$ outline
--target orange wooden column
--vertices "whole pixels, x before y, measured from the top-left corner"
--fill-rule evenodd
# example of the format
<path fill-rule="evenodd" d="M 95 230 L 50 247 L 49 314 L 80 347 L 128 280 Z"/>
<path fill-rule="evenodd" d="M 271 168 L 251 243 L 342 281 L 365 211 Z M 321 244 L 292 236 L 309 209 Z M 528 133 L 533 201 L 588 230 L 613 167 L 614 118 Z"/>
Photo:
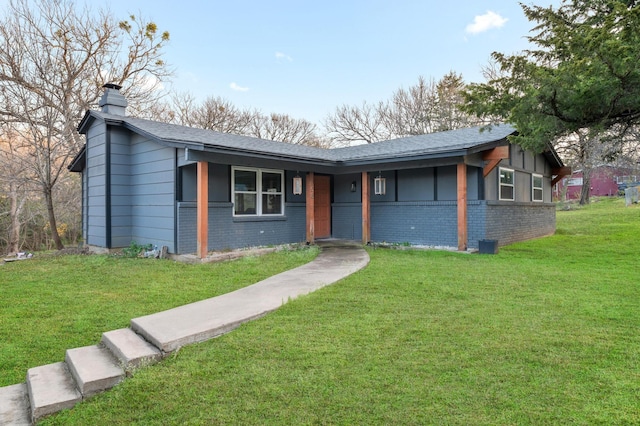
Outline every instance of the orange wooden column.
<path fill-rule="evenodd" d="M 206 257 L 208 252 L 208 162 L 202 161 L 197 162 L 197 256 L 202 259 Z"/>
<path fill-rule="evenodd" d="M 370 201 L 369 180 L 367 172 L 362 172 L 362 185 L 361 183 L 362 191 L 362 241 L 364 245 L 370 242 Z"/>
<path fill-rule="evenodd" d="M 315 197 L 314 172 L 308 172 L 306 178 L 306 242 L 313 245 L 315 237 L 314 227 L 315 223 Z"/>
<path fill-rule="evenodd" d="M 460 162 L 457 166 L 457 217 L 458 239 L 458 250 L 462 251 L 466 250 L 468 245 L 467 224 L 467 169 L 466 164 Z"/>

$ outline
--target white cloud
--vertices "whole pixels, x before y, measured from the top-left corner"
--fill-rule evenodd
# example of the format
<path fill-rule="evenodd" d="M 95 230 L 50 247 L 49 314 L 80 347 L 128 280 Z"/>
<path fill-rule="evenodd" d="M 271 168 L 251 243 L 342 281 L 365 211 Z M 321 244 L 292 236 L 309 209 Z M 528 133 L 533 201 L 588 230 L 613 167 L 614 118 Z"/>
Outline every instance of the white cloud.
<path fill-rule="evenodd" d="M 291 62 L 293 61 L 293 58 L 290 56 L 282 52 L 276 52 L 275 55 L 276 59 L 281 60 L 285 60 Z"/>
<path fill-rule="evenodd" d="M 233 90 L 243 92 L 249 91 L 249 88 L 247 87 L 242 87 L 235 83 L 236 82 L 231 82 L 229 87 Z"/>
<path fill-rule="evenodd" d="M 474 22 L 466 26 L 466 32 L 472 34 L 478 34 L 487 31 L 491 29 L 498 28 L 502 27 L 509 19 L 503 17 L 496 13 L 492 11 L 488 11 L 483 15 L 478 15 L 474 17 Z"/>

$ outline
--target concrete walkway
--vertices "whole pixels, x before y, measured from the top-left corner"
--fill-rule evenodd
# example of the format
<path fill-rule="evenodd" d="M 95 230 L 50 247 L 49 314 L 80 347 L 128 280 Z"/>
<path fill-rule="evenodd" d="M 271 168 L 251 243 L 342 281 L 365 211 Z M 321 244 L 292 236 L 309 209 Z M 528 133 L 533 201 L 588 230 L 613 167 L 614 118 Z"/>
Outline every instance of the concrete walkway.
<path fill-rule="evenodd" d="M 29 369 L 26 383 L 0 388 L 0 425 L 29 425 L 45 416 L 73 406 L 87 397 L 111 388 L 124 379 L 126 370 L 155 362 L 170 353 L 187 344 L 204 341 L 227 333 L 243 323 L 260 317 L 276 309 L 288 301 L 333 283 L 365 267 L 369 261 L 369 256 L 361 245 L 351 242 L 331 240 L 319 242 L 321 252 L 316 259 L 307 264 L 230 293 L 165 311 L 131 320 L 131 327 L 104 333 L 100 344 L 86 347 L 67 350 L 65 361 Z"/>

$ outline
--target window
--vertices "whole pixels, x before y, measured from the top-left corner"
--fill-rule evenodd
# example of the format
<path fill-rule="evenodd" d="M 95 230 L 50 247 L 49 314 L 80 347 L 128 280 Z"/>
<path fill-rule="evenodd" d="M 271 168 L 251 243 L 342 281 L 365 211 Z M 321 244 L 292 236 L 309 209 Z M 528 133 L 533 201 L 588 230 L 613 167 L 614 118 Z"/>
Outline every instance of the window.
<path fill-rule="evenodd" d="M 500 181 L 499 184 L 499 200 L 514 200 L 514 171 L 509 169 L 501 168 L 499 170 Z"/>
<path fill-rule="evenodd" d="M 581 177 L 577 177 L 573 178 L 569 178 L 567 181 L 567 186 L 582 186 L 583 184 L 583 178 Z"/>
<path fill-rule="evenodd" d="M 284 173 L 279 171 L 244 168 L 232 168 L 233 181 L 232 183 L 234 206 L 234 216 L 252 216 L 275 215 L 283 215 L 284 211 L 283 183 Z"/>
<path fill-rule="evenodd" d="M 534 174 L 532 176 L 532 201 L 543 201 L 543 179 L 542 175 Z"/>

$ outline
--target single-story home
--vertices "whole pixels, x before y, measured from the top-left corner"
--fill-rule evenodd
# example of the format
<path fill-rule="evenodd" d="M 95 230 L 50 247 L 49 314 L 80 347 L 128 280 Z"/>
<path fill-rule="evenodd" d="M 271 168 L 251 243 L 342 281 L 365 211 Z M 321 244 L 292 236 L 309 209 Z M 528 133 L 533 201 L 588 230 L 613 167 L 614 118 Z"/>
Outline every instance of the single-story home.
<path fill-rule="evenodd" d="M 502 245 L 555 233 L 555 209 L 552 199 L 552 186 L 570 172 L 550 145 L 543 153 L 532 153 L 508 142 L 507 137 L 516 130 L 506 124 L 485 129 L 477 127 L 401 138 L 378 143 L 331 149 L 322 149 L 188 127 L 126 116 L 127 102 L 116 85 L 108 84 L 100 101 L 101 111 L 88 110 L 78 127 L 87 143 L 68 168 L 82 174 L 82 213 L 84 242 L 91 247 L 107 249 L 126 247 L 132 242 L 168 247 L 169 253 L 206 255 L 208 251 L 301 242 L 330 238 L 456 248 L 462 250 L 478 247 L 480 239 L 496 240 Z"/>

